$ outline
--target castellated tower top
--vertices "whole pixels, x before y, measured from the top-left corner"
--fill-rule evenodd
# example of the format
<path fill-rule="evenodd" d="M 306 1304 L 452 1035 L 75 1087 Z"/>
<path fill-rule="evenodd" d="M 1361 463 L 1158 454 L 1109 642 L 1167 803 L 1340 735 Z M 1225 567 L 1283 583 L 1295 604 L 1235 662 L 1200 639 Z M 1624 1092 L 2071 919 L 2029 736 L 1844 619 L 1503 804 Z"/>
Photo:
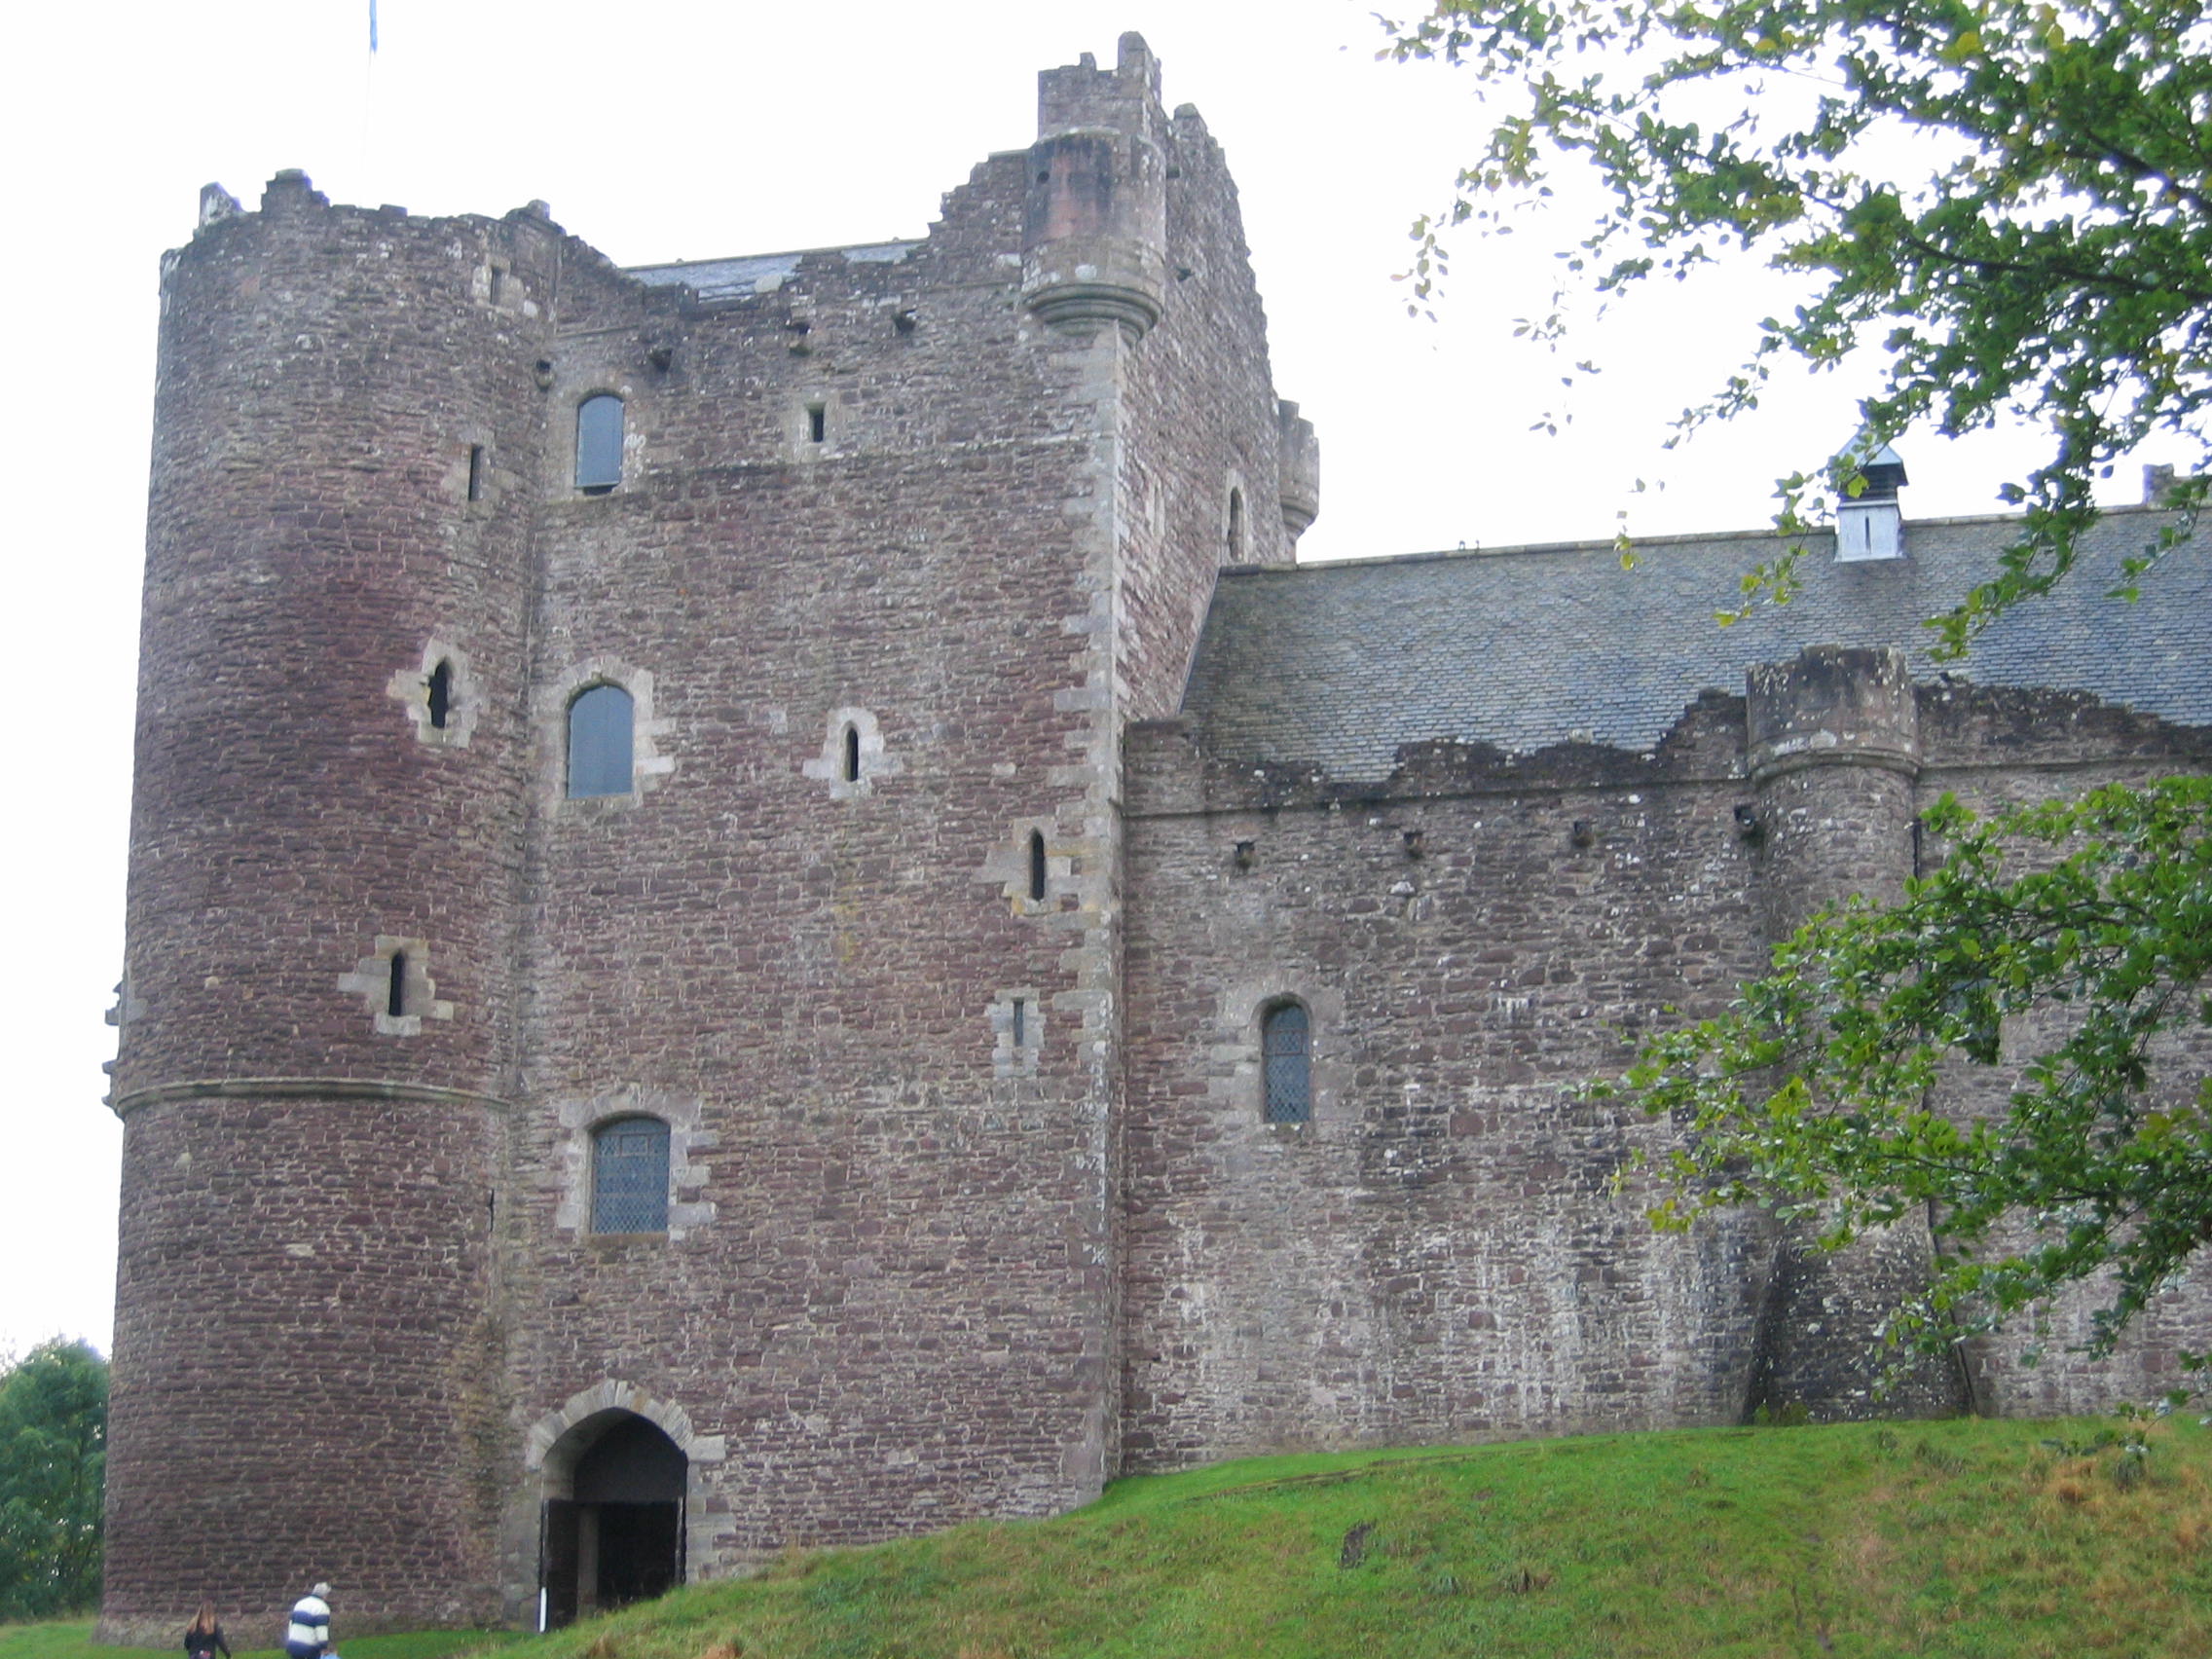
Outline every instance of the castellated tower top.
<path fill-rule="evenodd" d="M 1160 100 L 1160 68 L 1141 36 L 1131 31 L 1121 36 L 1117 69 L 1101 72 L 1088 53 L 1076 64 L 1040 73 L 1039 136 L 1029 153 L 1030 182 L 1024 206 L 1024 306 L 1050 325 L 1080 330 L 1113 322 L 1133 345 L 1161 319 L 1164 297 L 1166 123 Z"/>
<path fill-rule="evenodd" d="M 1141 34 L 1130 30 L 1119 37 L 1117 66 L 1111 71 L 1098 70 L 1094 55 L 1084 53 L 1076 65 L 1045 70 L 1039 76 L 1039 137 L 1079 129 L 1108 128 L 1160 142 L 1162 120 L 1160 65 Z"/>

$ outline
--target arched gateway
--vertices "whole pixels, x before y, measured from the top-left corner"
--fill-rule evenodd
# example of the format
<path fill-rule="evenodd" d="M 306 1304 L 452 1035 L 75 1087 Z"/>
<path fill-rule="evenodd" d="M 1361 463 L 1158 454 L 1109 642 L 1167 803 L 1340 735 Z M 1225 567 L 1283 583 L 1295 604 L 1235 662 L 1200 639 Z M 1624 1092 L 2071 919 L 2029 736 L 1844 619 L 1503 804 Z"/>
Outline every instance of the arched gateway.
<path fill-rule="evenodd" d="M 560 1628 L 582 1616 L 660 1595 L 686 1579 L 686 1492 L 689 1459 L 668 1433 L 647 1418 L 620 1409 L 608 1409 L 570 1428 L 546 1454 L 539 1534 L 539 1628 Z"/>

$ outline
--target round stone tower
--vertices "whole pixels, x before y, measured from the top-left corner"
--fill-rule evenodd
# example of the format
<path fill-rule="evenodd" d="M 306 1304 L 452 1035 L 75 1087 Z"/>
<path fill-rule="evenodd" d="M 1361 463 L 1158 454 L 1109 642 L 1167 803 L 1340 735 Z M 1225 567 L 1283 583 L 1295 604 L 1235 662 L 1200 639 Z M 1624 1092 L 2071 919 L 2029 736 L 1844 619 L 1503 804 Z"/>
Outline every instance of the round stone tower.
<path fill-rule="evenodd" d="M 330 1580 L 342 1631 L 477 1622 L 495 1617 L 493 1534 L 504 1462 L 494 1232 L 498 1219 L 527 741 L 522 691 L 529 588 L 520 479 L 535 479 L 544 417 L 535 368 L 547 326 L 558 234 L 534 210 L 501 221 L 411 219 L 400 209 L 334 209 L 295 171 L 275 178 L 254 214 L 210 186 L 194 240 L 166 260 L 143 620 L 127 949 L 113 1101 L 126 1125 L 108 1499 L 105 1637 L 166 1642 L 202 1594 L 254 1642 L 314 1579 Z"/>
<path fill-rule="evenodd" d="M 1760 882 L 1768 937 L 1780 941 L 1817 912 L 1860 896 L 1878 903 L 1900 900 L 1914 864 L 1915 783 L 1920 761 L 1916 692 L 1901 652 L 1892 648 L 1816 646 L 1787 663 L 1753 666 L 1748 677 L 1749 761 L 1762 832 Z M 1963 1371 L 1956 1363 L 1918 1361 L 1878 1393 L 1880 1326 L 1886 1315 L 1924 1287 L 1932 1275 L 1933 1239 L 1924 1221 L 1899 1223 L 1832 1253 L 1818 1248 L 1808 1223 L 1785 1234 L 1761 1325 L 1751 1406 L 1782 1410 L 1801 1407 L 1817 1419 L 1950 1415 L 1968 1405 Z"/>

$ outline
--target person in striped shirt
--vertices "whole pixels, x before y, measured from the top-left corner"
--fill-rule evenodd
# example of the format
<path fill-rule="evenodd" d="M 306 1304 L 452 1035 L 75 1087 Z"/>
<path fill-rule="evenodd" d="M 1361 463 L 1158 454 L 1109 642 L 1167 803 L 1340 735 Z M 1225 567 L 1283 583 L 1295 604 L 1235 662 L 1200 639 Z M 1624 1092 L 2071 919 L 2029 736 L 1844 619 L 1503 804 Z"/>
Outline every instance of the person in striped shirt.
<path fill-rule="evenodd" d="M 292 1607 L 283 1645 L 289 1659 L 320 1659 L 331 1651 L 329 1634 L 331 1611 L 327 1600 L 331 1590 L 327 1583 L 319 1582 Z"/>

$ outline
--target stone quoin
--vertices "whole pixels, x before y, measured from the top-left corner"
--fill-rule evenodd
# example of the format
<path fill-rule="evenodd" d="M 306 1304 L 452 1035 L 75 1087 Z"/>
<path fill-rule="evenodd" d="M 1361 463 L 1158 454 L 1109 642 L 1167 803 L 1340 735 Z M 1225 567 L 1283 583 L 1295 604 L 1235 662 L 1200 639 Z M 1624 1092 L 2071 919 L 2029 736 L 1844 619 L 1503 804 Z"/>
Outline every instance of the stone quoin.
<path fill-rule="evenodd" d="M 1046 71 L 1035 144 L 984 160 L 919 240 L 619 270 L 534 204 L 494 220 L 332 205 L 297 171 L 272 179 L 254 212 L 210 186 L 192 240 L 164 261 L 127 949 L 112 1102 L 126 1124 L 103 1636 L 163 1645 L 203 1594 L 249 1630 L 327 1577 L 340 1631 L 550 1622 L 806 1546 L 1069 1508 L 1116 1475 L 1252 1453 L 1735 1421 L 1763 1403 L 1817 1415 L 2082 1409 L 2162 1386 L 2206 1299 L 2180 1286 L 2101 1367 L 1979 1339 L 1877 1402 L 1867 1338 L 1928 1261 L 1925 1226 L 1827 1258 L 1757 1213 L 1660 1236 L 1614 1172 L 1674 1130 L 1576 1097 L 1668 1010 L 1714 1010 L 1812 905 L 1896 892 L 1923 855 L 1916 815 L 1942 791 L 1990 803 L 2212 759 L 2212 585 L 2194 548 L 2159 568 L 2141 606 L 2109 605 L 2099 575 L 2155 533 L 2157 503 L 2108 515 L 2068 591 L 2006 617 L 1954 676 L 1920 655 L 1921 629 L 2004 544 L 2003 520 L 1898 521 L 1837 560 L 1815 538 L 1802 599 L 1723 633 L 1709 620 L 1771 537 L 1662 537 L 1626 572 L 1608 546 L 1549 547 L 1298 567 L 1295 541 L 1321 508 L 1315 432 L 1272 385 L 1263 318 L 1222 150 L 1132 34 L 1115 63 Z"/>

